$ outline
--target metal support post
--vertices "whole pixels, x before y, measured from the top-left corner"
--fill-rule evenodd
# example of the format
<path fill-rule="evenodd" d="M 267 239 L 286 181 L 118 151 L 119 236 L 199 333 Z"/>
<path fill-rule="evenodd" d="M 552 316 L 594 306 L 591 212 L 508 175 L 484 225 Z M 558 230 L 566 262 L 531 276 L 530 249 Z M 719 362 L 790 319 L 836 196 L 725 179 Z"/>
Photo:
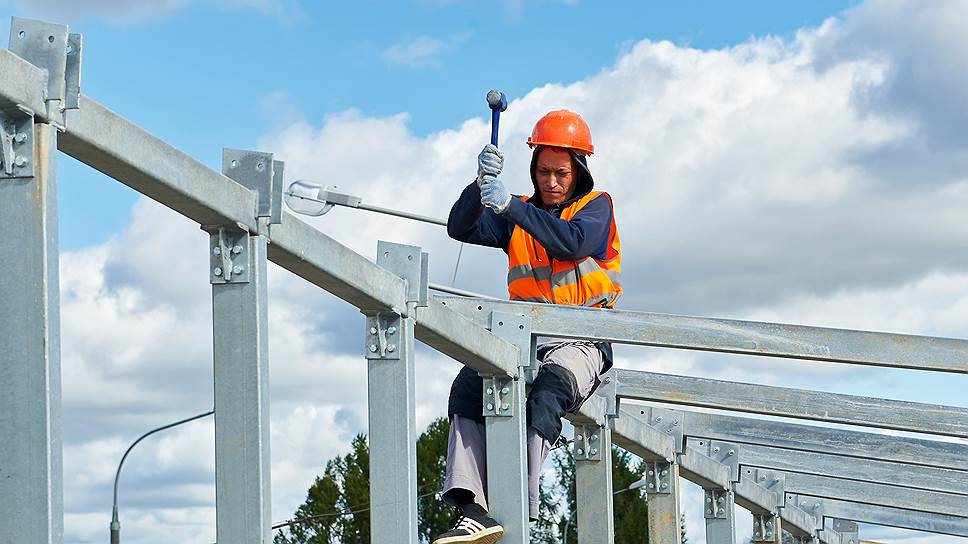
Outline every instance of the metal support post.
<path fill-rule="evenodd" d="M 267 270 L 267 239 L 230 227 L 211 228 L 210 272 L 213 294 L 214 366 L 215 382 L 216 507 L 217 542 L 271 543 L 268 353 Z"/>
<path fill-rule="evenodd" d="M 525 380 L 523 376 L 530 365 L 531 332 L 530 319 L 519 315 L 493 312 L 491 316 L 491 332 L 520 348 L 517 377 L 513 378 L 485 377 L 484 384 L 486 435 L 487 481 L 488 504 L 491 515 L 502 524 L 505 530 L 503 541 L 511 543 L 525 543 L 529 541 L 528 460 L 526 442 Z"/>
<path fill-rule="evenodd" d="M 782 542 L 782 530 L 780 517 L 776 515 L 764 514 L 753 514 L 753 533 L 751 542 L 764 542 L 779 544 Z"/>
<path fill-rule="evenodd" d="M 57 131 L 52 125 L 35 123 L 32 117 L 16 111 L 0 113 L 0 136 L 3 140 L 3 165 L 0 170 L 0 331 L 0 449 L 0 523 L 3 541 L 54 544 L 63 541 L 63 481 L 62 466 L 60 345 L 56 155 Z"/>
<path fill-rule="evenodd" d="M 415 401 L 415 329 L 414 308 L 426 298 L 420 295 L 427 289 L 421 279 L 427 270 L 426 254 L 418 247 L 379 241 L 377 264 L 404 279 L 407 286 L 407 317 L 389 312 L 367 313 L 365 348 L 368 371 L 368 409 L 370 452 L 371 542 L 396 542 L 416 544 L 418 535 L 417 516 L 417 483 Z"/>
<path fill-rule="evenodd" d="M 650 544 L 681 544 L 679 484 L 679 465 L 674 463 L 656 462 L 649 462 L 647 466 L 648 522 Z"/>
<path fill-rule="evenodd" d="M 706 544 L 735 544 L 735 497 L 732 490 L 704 489 L 704 514 L 706 526 Z"/>
<path fill-rule="evenodd" d="M 576 478 L 576 500 L 578 528 L 578 542 L 585 544 L 612 544 L 614 540 L 614 528 L 611 441 L 611 430 L 607 427 L 603 428 L 595 425 L 575 425 L 574 451 Z"/>

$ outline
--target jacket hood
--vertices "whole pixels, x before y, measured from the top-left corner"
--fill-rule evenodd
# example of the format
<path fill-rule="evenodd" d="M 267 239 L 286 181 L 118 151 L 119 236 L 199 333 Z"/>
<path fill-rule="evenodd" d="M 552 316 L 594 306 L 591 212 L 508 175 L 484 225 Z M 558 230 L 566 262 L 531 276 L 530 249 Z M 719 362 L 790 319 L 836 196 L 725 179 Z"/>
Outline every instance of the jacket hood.
<path fill-rule="evenodd" d="M 587 165 L 587 160 L 585 156 L 577 153 L 573 150 L 569 149 L 567 150 L 573 159 L 573 163 L 578 164 L 578 177 L 575 191 L 572 197 L 561 205 L 566 205 L 578 200 L 593 190 L 594 186 L 594 182 L 593 177 Z M 538 157 L 541 151 L 548 146 L 535 146 L 532 156 L 530 168 L 530 174 L 534 190 L 534 194 L 529 198 L 529 202 L 533 202 L 543 208 L 544 204 L 541 199 L 536 180 L 536 165 Z"/>

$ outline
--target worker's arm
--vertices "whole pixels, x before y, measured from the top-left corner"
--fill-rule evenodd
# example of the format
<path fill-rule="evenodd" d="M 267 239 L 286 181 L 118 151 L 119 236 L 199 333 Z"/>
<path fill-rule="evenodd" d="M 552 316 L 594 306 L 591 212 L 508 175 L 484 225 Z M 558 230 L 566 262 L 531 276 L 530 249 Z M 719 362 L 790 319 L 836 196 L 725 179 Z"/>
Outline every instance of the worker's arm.
<path fill-rule="evenodd" d="M 613 211 L 610 199 L 603 193 L 587 204 L 569 221 L 560 219 L 552 214 L 518 199 L 512 199 L 504 217 L 529 233 L 542 245 L 550 256 L 557 260 L 577 260 L 590 256 L 604 260 L 607 247 Z"/>
<path fill-rule="evenodd" d="M 448 217 L 448 235 L 453 239 L 468 243 L 485 246 L 506 249 L 510 240 L 511 226 L 506 218 L 495 213 L 481 204 L 481 192 L 476 182 L 472 182 L 465 188 L 457 201 L 453 206 Z"/>

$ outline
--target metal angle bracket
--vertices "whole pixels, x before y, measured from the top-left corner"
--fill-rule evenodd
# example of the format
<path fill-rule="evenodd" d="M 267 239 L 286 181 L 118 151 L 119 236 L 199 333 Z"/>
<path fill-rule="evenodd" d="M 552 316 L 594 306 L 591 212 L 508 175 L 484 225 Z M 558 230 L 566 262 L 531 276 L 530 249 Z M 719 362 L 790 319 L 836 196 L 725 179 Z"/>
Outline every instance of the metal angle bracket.
<path fill-rule="evenodd" d="M 518 364 L 519 369 L 527 371 L 536 366 L 530 354 L 532 341 L 531 318 L 523 314 L 518 314 L 492 311 L 490 317 L 489 331 L 520 348 L 520 356 Z"/>
<path fill-rule="evenodd" d="M 257 194 L 256 217 L 268 219 L 269 224 L 277 224 L 281 222 L 282 204 L 282 191 L 284 162 L 273 160 L 273 153 L 223 148 L 223 155 L 222 174 Z"/>
<path fill-rule="evenodd" d="M 34 177 L 36 162 L 34 140 L 34 117 L 16 109 L 0 110 L 0 180 L 7 179 L 30 178 Z"/>
<path fill-rule="evenodd" d="M 419 307 L 428 305 L 429 297 L 429 254 L 421 251 L 420 247 L 379 240 L 377 251 L 377 265 L 406 280 L 407 289 L 406 294 L 406 301 Z"/>
<path fill-rule="evenodd" d="M 662 408 L 650 407 L 647 414 L 648 418 L 648 424 L 662 432 L 673 436 L 675 440 L 675 449 L 676 453 L 683 453 L 683 423 L 685 419 L 682 412 Z"/>
<path fill-rule="evenodd" d="M 574 436 L 574 450 L 573 454 L 576 461 L 601 461 L 603 453 L 601 449 L 601 433 L 603 429 L 601 427 L 590 425 L 575 425 Z"/>
<path fill-rule="evenodd" d="M 672 463 L 662 462 L 646 462 L 646 491 L 650 494 L 671 494 Z"/>
<path fill-rule="evenodd" d="M 688 442 L 691 447 L 696 447 L 702 451 L 708 456 L 718 462 L 730 467 L 730 480 L 737 483 L 740 479 L 740 473 L 739 462 L 740 446 L 734 443 L 710 440 L 702 438 L 697 439 L 689 437 Z"/>
<path fill-rule="evenodd" d="M 14 53 L 37 67 L 48 70 L 48 85 L 46 96 L 49 108 L 52 101 L 60 101 L 62 109 L 77 109 L 79 105 L 81 70 L 82 35 L 69 33 L 68 26 L 36 20 L 14 17 L 11 22 L 9 48 Z M 48 117 L 61 112 L 47 111 Z"/>
<path fill-rule="evenodd" d="M 605 417 L 610 421 L 618 417 L 620 406 L 620 399 L 617 395 L 618 376 L 610 370 L 602 375 L 602 382 L 595 395 L 602 397 L 605 401 Z"/>
<path fill-rule="evenodd" d="M 486 417 L 512 417 L 514 410 L 511 409 L 516 401 L 514 398 L 517 388 L 513 386 L 513 378 L 503 377 L 484 377 L 483 382 L 484 392 L 483 405 L 483 415 Z"/>
<path fill-rule="evenodd" d="M 786 494 L 784 493 L 785 479 L 785 474 L 774 470 L 744 466 L 741 470 L 743 471 L 743 477 L 748 477 L 753 481 L 776 495 L 778 507 L 784 507 Z"/>
<path fill-rule="evenodd" d="M 785 500 L 785 504 L 794 506 L 814 517 L 817 527 L 823 527 L 824 521 L 824 515 L 823 500 L 818 498 L 805 496 L 793 493 L 784 493 Z"/>
<path fill-rule="evenodd" d="M 217 227 L 217 229 L 210 229 L 210 283 L 215 284 L 238 283 L 246 283 L 250 281 L 249 232 L 240 229 L 228 227 Z"/>
<path fill-rule="evenodd" d="M 402 317 L 392 312 L 382 312 L 366 316 L 365 358 L 369 360 L 400 360 L 400 345 L 403 340 L 401 336 L 402 324 Z"/>
<path fill-rule="evenodd" d="M 840 540 L 841 544 L 859 544 L 859 525 L 856 523 L 851 521 L 834 518 L 830 520 L 832 529 L 840 535 Z"/>
<path fill-rule="evenodd" d="M 727 508 L 732 508 L 731 494 L 732 490 L 704 489 L 704 515 L 705 519 L 727 519 L 728 515 Z"/>
<path fill-rule="evenodd" d="M 753 532 L 751 542 L 776 542 L 776 533 L 779 523 L 779 516 L 757 514 L 753 514 Z"/>

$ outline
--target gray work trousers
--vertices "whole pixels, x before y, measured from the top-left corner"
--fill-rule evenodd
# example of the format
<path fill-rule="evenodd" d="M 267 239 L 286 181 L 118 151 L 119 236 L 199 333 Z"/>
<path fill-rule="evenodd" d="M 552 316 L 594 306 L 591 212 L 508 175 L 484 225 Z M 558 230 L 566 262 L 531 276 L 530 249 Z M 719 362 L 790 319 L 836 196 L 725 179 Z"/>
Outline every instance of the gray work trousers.
<path fill-rule="evenodd" d="M 464 489 L 473 493 L 475 502 L 487 510 L 486 487 L 486 439 L 485 426 L 469 418 L 454 415 L 451 419 L 446 466 L 446 475 L 443 492 L 447 501 L 446 493 L 453 489 Z M 551 350 L 545 355 L 541 365 L 553 364 L 566 368 L 576 379 L 580 401 L 584 401 L 598 385 L 603 363 L 602 354 L 595 344 L 585 341 L 566 341 Z M 539 479 L 541 468 L 550 451 L 551 444 L 529 427 L 527 433 L 529 515 L 532 520 L 538 519 L 539 497 Z"/>

